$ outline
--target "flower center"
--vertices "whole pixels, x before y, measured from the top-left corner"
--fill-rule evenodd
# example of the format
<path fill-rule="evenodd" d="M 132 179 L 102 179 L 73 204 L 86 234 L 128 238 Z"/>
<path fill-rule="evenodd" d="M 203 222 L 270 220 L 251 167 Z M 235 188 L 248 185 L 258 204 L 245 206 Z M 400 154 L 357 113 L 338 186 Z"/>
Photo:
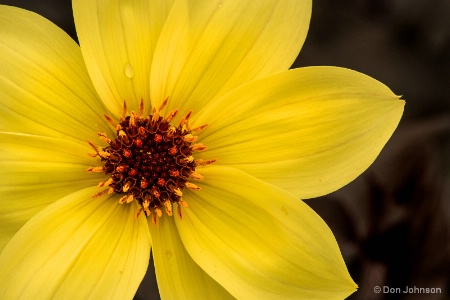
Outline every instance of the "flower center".
<path fill-rule="evenodd" d="M 200 181 L 203 177 L 195 171 L 198 166 L 208 164 L 215 161 L 194 160 L 193 154 L 207 149 L 203 144 L 195 143 L 198 138 L 194 134 L 206 127 L 206 125 L 193 129 L 189 128 L 189 119 L 191 112 L 181 119 L 177 126 L 171 125 L 171 121 L 177 114 L 179 110 L 174 110 L 164 117 L 160 115 L 160 111 L 167 105 L 167 99 L 159 109 L 153 109 L 153 114 L 143 117 L 144 104 L 141 100 L 140 114 L 133 112 L 127 116 L 126 104 L 124 104 L 124 112 L 118 126 L 109 116 L 105 116 L 108 121 L 116 130 L 116 138 L 112 140 L 102 133 L 98 133 L 101 139 L 109 145 L 101 148 L 91 142 L 88 143 L 97 151 L 92 157 L 99 156 L 103 165 L 99 167 L 89 167 L 88 172 L 103 172 L 110 177 L 106 180 L 99 183 L 99 187 L 107 186 L 109 187 L 93 197 L 97 197 L 105 193 L 115 193 L 123 195 L 118 202 L 122 204 L 136 201 L 141 205 L 137 215 L 143 210 L 147 217 L 151 215 L 153 210 L 153 221 L 156 225 L 156 216 L 161 217 L 163 208 L 169 216 L 173 215 L 172 211 L 173 203 L 187 207 L 187 203 L 182 198 L 183 194 L 182 189 L 187 188 L 194 190 L 200 190 L 198 186 L 188 181 L 192 178 Z M 181 219 L 181 212 L 179 208 L 178 213 Z"/>

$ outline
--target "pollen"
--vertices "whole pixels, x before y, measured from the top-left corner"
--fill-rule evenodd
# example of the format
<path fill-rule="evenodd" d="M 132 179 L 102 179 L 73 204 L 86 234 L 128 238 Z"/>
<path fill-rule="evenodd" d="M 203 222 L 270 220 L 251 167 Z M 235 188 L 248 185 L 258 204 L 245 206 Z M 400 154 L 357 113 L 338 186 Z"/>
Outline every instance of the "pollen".
<path fill-rule="evenodd" d="M 178 203 L 178 215 L 181 219 L 181 207 L 187 208 L 188 204 L 182 197 L 184 188 L 196 191 L 201 189 L 189 180 L 202 180 L 203 176 L 196 171 L 197 166 L 203 166 L 215 162 L 215 160 L 206 161 L 194 159 L 195 153 L 208 149 L 203 144 L 195 143 L 198 139 L 199 128 L 191 130 L 189 125 L 190 111 L 182 118 L 177 126 L 169 124 L 178 115 L 178 110 L 174 110 L 163 116 L 161 112 L 167 104 L 167 98 L 159 109 L 153 109 L 152 114 L 143 117 L 144 104 L 141 99 L 139 113 L 127 113 L 126 102 L 124 106 L 123 115 L 117 123 L 110 117 L 105 115 L 106 120 L 116 131 L 116 138 L 111 138 L 103 133 L 98 133 L 99 138 L 108 144 L 106 147 L 100 147 L 89 141 L 89 145 L 95 150 L 96 154 L 88 154 L 93 157 L 99 157 L 102 165 L 88 168 L 87 172 L 103 172 L 110 178 L 99 183 L 98 187 L 108 187 L 104 191 L 97 193 L 94 199 L 106 193 L 115 193 L 121 195 L 119 203 L 124 204 L 136 201 L 141 205 L 136 217 L 143 211 L 147 217 L 153 214 L 152 220 L 155 225 L 163 211 L 169 216 L 173 216 L 173 204 Z M 202 130 L 207 126 L 206 125 L 198 127 Z"/>

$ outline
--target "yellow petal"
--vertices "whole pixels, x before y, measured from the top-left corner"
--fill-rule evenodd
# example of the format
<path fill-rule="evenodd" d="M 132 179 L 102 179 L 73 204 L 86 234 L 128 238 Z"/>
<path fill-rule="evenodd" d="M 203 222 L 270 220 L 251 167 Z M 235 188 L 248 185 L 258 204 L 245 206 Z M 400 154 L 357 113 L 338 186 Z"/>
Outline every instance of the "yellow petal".
<path fill-rule="evenodd" d="M 192 259 L 186 251 L 181 241 L 174 222 L 173 217 L 164 216 L 158 219 L 157 227 L 150 221 L 149 225 L 153 246 L 152 251 L 154 259 L 159 291 L 162 299 L 234 299 L 227 291 L 202 270 Z"/>
<path fill-rule="evenodd" d="M 92 195 L 99 191 L 96 186 L 72 194 L 60 200 L 39 213 L 18 232 L 4 250 L 0 257 L 0 299 L 65 299 L 69 297 L 73 299 L 132 299 L 147 269 L 151 245 L 146 219 L 143 215 L 136 219 L 137 204 L 119 205 L 117 197 L 108 196 L 92 199 Z"/>
<path fill-rule="evenodd" d="M 73 5 L 76 29 L 85 61 L 93 82 L 101 98 L 111 111 L 117 115 L 122 113 L 123 100 L 126 100 L 131 110 L 137 110 L 139 101 L 143 98 L 149 108 L 150 100 L 149 84 L 150 78 L 150 71 L 153 53 L 161 30 L 174 0 L 100 1 L 74 0 Z"/>
<path fill-rule="evenodd" d="M 0 252 L 17 231 L 33 216 L 48 205 L 70 193 L 89 186 L 95 185 L 102 180 L 102 174 L 88 174 L 86 170 L 95 160 L 86 154 L 92 151 L 86 143 L 82 144 L 72 141 L 46 137 L 0 132 L 0 225 Z"/>
<path fill-rule="evenodd" d="M 310 67 L 283 72 L 251 83 L 231 92 L 212 104 L 196 115 L 198 124 L 209 123 L 208 128 L 202 133 L 201 142 L 208 146 L 208 150 L 198 156 L 210 159 L 216 158 L 220 164 L 236 167 L 256 177 L 290 191 L 303 199 L 320 196 L 331 192 L 349 183 L 363 172 L 373 162 L 396 128 L 403 112 L 404 103 L 385 86 L 379 82 L 363 74 L 346 69 L 333 67 Z"/>
<path fill-rule="evenodd" d="M 58 137 L 70 137 L 84 141 L 88 138 L 92 139 L 96 138 L 96 131 L 105 132 L 109 130 L 103 115 L 105 111 L 91 83 L 78 45 L 65 33 L 52 23 L 37 14 L 17 8 L 6 6 L 0 6 L 0 101 L 1 105 L 0 114 L 0 130 Z"/>
<path fill-rule="evenodd" d="M 241 84 L 260 77 L 289 68 L 295 59 L 304 41 L 308 29 L 311 11 L 311 0 L 283 0 L 246 1 L 240 0 L 187 0 L 176 2 L 158 41 L 151 73 L 151 88 L 152 102 L 157 106 L 167 97 L 169 97 L 169 108 L 197 111 L 212 99 Z"/>
<path fill-rule="evenodd" d="M 187 190 L 185 199 L 189 203 L 189 208 L 182 208 L 182 219 L 175 218 L 176 223 L 182 242 L 195 262 L 234 296 L 239 299 L 342 299 L 354 292 L 356 287 L 349 275 L 332 232 L 320 217 L 303 202 L 292 195 L 278 188 L 263 182 L 236 169 L 218 166 L 211 166 L 201 170 L 205 178 L 199 185 L 203 190 L 192 192 Z"/>

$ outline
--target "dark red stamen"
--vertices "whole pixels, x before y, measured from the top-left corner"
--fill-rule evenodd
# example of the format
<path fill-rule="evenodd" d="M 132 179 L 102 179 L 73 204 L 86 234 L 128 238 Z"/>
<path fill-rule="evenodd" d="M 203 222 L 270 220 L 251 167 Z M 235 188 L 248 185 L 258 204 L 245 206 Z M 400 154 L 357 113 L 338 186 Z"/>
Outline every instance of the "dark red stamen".
<path fill-rule="evenodd" d="M 128 116 L 121 120 L 117 128 L 117 138 L 109 142 L 109 146 L 101 150 L 110 154 L 101 158 L 104 163 L 104 172 L 112 177 L 112 181 L 109 185 L 116 193 L 131 196 L 144 207 L 144 199 L 148 208 L 159 210 L 166 208 L 167 202 L 177 203 L 181 201 L 179 190 L 185 187 L 189 174 L 195 171 L 196 163 L 187 159 L 182 159 L 192 155 L 191 144 L 184 136 L 191 133 L 181 126 L 174 128 L 163 117 L 151 115 L 145 119 L 135 114 L 132 117 Z"/>

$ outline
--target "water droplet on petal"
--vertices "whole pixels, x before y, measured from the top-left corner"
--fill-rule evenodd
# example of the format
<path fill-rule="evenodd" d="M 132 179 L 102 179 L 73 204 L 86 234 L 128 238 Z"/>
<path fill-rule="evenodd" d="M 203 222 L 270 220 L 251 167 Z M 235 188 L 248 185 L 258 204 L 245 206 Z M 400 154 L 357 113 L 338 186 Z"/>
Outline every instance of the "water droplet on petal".
<path fill-rule="evenodd" d="M 132 67 L 128 62 L 125 67 L 125 74 L 128 78 L 132 79 L 130 78 L 133 78 L 134 74 L 134 69 Z"/>

